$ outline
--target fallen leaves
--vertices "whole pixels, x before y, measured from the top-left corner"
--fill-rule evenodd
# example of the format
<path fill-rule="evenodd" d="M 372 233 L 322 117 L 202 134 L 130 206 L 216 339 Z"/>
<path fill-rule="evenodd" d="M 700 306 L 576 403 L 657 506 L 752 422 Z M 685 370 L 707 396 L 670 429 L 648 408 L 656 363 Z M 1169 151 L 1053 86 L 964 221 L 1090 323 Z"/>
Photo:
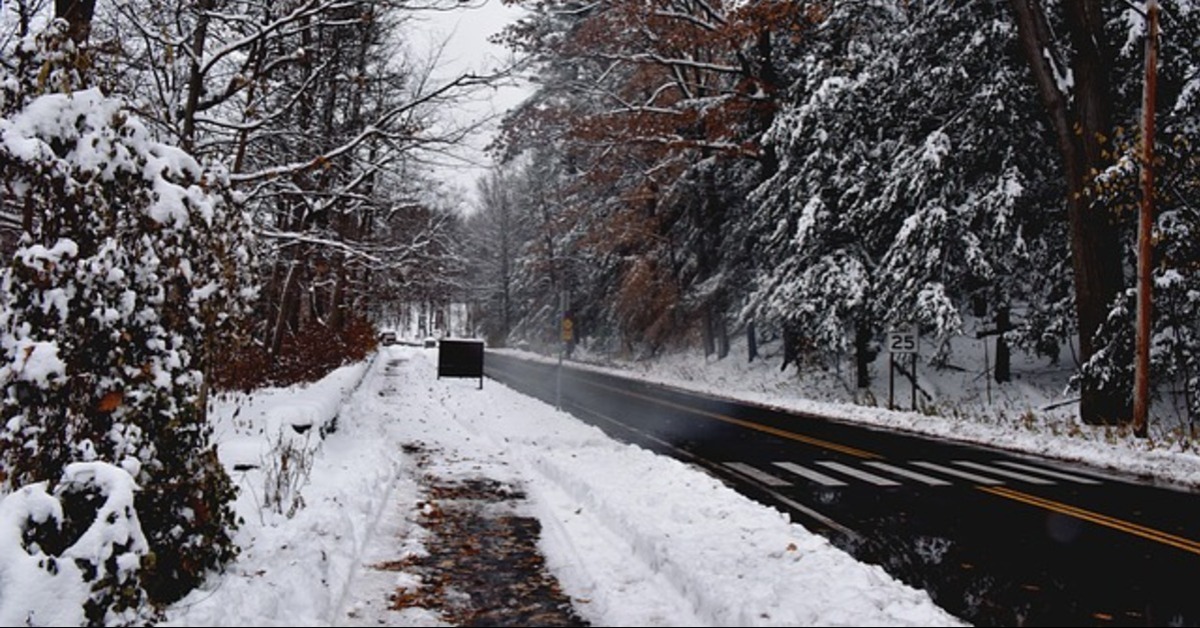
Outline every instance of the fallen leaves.
<path fill-rule="evenodd" d="M 397 587 L 387 598 L 391 609 L 423 608 L 439 613 L 448 624 L 464 626 L 588 626 L 574 611 L 571 599 L 563 593 L 556 579 L 548 573 L 537 545 L 542 528 L 538 519 L 514 513 L 515 506 L 526 497 L 520 489 L 485 477 L 454 482 L 426 474 L 422 480 L 426 487 L 425 499 L 417 504 L 418 522 L 430 534 L 425 540 L 425 554 L 374 564 L 375 569 L 415 574 L 420 585 Z M 405 453 L 426 461 L 425 451 L 419 444 L 405 445 Z"/>

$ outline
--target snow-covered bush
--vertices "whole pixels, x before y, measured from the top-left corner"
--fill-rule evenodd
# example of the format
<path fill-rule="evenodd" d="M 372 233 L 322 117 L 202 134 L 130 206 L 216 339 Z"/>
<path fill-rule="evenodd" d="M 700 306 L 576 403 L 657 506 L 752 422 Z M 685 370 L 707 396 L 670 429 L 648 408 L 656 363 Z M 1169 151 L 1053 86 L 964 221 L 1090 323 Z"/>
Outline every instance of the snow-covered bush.
<path fill-rule="evenodd" d="M 55 479 L 73 462 L 137 460 L 137 507 L 150 545 L 142 583 L 155 601 L 174 600 L 196 585 L 209 568 L 220 567 L 237 553 L 229 535 L 236 522 L 230 503 L 235 490 L 211 446 L 203 399 L 206 362 L 215 335 L 244 297 L 238 273 L 248 257 L 245 222 L 222 169 L 202 166 L 181 150 L 155 141 L 122 101 L 93 90 L 39 96 L 0 120 L 0 196 L 23 211 L 23 231 L 10 264 L 0 274 L 0 485 L 4 490 Z"/>
<path fill-rule="evenodd" d="M 104 463 L 71 463 L 51 490 L 45 481 L 26 486 L 0 499 L 0 624 L 43 626 L 96 625 L 128 624 L 140 619 L 142 592 L 137 569 L 149 550 L 134 507 L 136 484 L 127 470 Z M 131 460 L 128 465 L 135 470 L 138 464 Z"/>

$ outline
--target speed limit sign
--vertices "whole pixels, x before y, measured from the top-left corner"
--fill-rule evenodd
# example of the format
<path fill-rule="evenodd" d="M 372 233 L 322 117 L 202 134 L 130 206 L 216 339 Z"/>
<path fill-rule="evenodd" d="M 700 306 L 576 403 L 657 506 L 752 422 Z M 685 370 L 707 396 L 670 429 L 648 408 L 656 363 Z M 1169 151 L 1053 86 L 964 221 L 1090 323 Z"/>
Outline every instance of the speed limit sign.
<path fill-rule="evenodd" d="M 917 353 L 918 349 L 918 341 L 919 335 L 917 326 L 913 326 L 905 328 L 898 328 L 890 330 L 887 335 L 886 344 L 887 349 L 890 353 L 897 354 L 910 354 Z"/>

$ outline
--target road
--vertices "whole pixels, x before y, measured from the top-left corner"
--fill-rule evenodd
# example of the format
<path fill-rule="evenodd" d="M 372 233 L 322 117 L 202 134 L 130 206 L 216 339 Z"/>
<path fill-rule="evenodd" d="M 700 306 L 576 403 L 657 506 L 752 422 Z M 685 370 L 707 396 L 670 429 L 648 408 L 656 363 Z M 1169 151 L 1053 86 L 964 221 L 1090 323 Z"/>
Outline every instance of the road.
<path fill-rule="evenodd" d="M 940 606 L 976 625 L 1200 625 L 1200 600 L 1195 579 L 1200 570 L 1200 495 L 1077 465 L 779 411 L 570 367 L 561 372 L 561 407 L 621 440 L 690 462 L 719 477 L 744 494 L 780 510 L 863 561 L 879 564 L 895 577 L 929 592 Z M 557 366 L 488 352 L 485 369 L 489 378 L 551 403 L 556 403 Z"/>

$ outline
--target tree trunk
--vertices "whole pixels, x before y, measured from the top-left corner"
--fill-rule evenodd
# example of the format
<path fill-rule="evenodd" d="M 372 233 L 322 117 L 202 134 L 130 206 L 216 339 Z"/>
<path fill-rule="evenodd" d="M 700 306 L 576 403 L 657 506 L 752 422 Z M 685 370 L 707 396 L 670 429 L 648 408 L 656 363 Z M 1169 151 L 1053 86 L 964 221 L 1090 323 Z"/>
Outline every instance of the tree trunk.
<path fill-rule="evenodd" d="M 856 386 L 861 389 L 869 388 L 870 384 L 869 364 L 875 356 L 870 352 L 871 330 L 868 323 L 860 319 L 855 326 L 855 351 L 856 373 Z"/>
<path fill-rule="evenodd" d="M 711 310 L 706 306 L 703 311 L 702 320 L 702 329 L 704 349 L 706 357 L 713 355 L 716 351 L 715 345 L 713 316 Z"/>
<path fill-rule="evenodd" d="M 329 309 L 329 327 L 333 332 L 338 333 L 344 331 L 346 323 L 346 307 L 345 303 L 346 299 L 347 272 L 343 265 L 339 264 L 336 273 L 336 277 L 330 300 Z"/>
<path fill-rule="evenodd" d="M 1067 203 L 1081 359 L 1085 362 L 1095 354 L 1094 335 L 1105 318 L 1115 297 L 1123 292 L 1124 282 L 1117 228 L 1111 215 L 1091 208 L 1084 192 L 1091 180 L 1092 172 L 1102 167 L 1103 138 L 1111 136 L 1109 70 L 1112 66 L 1102 19 L 1102 3 L 1094 0 L 1063 2 L 1062 8 L 1074 55 L 1070 66 L 1074 81 L 1071 94 L 1061 92 L 1057 78 L 1063 70 L 1041 0 L 1009 0 L 1017 19 L 1020 43 L 1030 66 L 1044 105 L 1053 123 L 1066 177 Z M 1129 396 L 1125 390 L 1100 390 L 1086 382 L 1081 389 L 1080 417 L 1087 424 L 1104 424 L 1128 421 L 1131 412 Z"/>
<path fill-rule="evenodd" d="M 299 262 L 293 260 L 290 265 L 278 298 L 278 308 L 276 317 L 271 331 L 269 351 L 271 365 L 274 366 L 277 362 L 282 346 L 283 337 L 297 299 L 293 298 L 299 279 Z"/>
<path fill-rule="evenodd" d="M 1138 226 L 1136 335 L 1134 388 L 1132 420 L 1135 436 L 1147 437 L 1150 406 L 1150 356 L 1151 350 L 1153 273 L 1152 269 L 1154 209 L 1154 150 L 1156 85 L 1157 81 L 1157 36 L 1159 7 L 1157 2 L 1147 2 L 1147 27 L 1145 53 L 1145 76 L 1143 84 L 1143 106 L 1141 178 L 1142 195 Z"/>
<path fill-rule="evenodd" d="M 207 32 L 210 18 L 207 11 L 211 8 L 211 0 L 205 0 L 198 3 L 196 7 L 197 16 L 196 26 L 191 42 L 189 71 L 186 101 L 182 116 L 181 147 L 186 151 L 190 152 L 193 147 L 195 138 L 195 121 L 198 110 L 200 97 L 203 90 L 203 75 L 201 62 L 207 37 Z"/>
<path fill-rule="evenodd" d="M 786 370 L 789 364 L 795 362 L 799 368 L 797 341 L 796 342 L 794 333 L 785 326 L 782 332 L 783 348 L 783 361 L 781 367 L 781 371 Z"/>
<path fill-rule="evenodd" d="M 996 352 L 994 372 L 994 380 L 999 383 L 1006 383 L 1011 381 L 1011 361 L 1010 350 L 1004 333 L 1011 328 L 1010 317 L 1010 308 L 1006 305 L 997 308 L 995 319 L 998 334 L 996 338 Z"/>
<path fill-rule="evenodd" d="M 753 362 L 758 356 L 758 351 L 755 322 L 752 320 L 748 322 L 746 333 L 747 333 L 748 355 L 748 362 Z"/>
<path fill-rule="evenodd" d="M 716 324 L 717 356 L 719 360 L 728 356 L 729 352 L 729 340 L 727 323 L 724 314 L 716 314 Z"/>

